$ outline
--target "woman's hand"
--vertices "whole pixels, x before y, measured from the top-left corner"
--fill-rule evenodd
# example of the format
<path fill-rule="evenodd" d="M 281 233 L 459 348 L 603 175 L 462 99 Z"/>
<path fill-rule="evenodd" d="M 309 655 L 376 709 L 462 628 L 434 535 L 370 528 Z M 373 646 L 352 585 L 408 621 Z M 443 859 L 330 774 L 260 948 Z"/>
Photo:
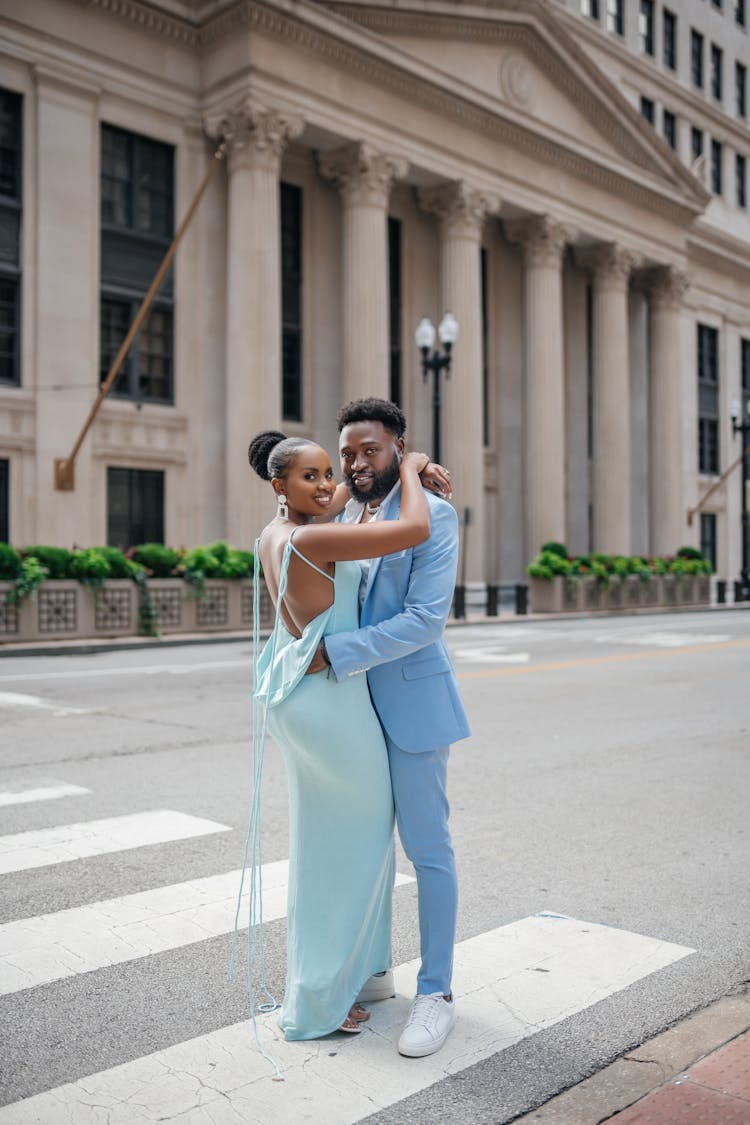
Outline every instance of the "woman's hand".
<path fill-rule="evenodd" d="M 401 470 L 414 469 L 418 475 L 426 468 L 429 463 L 429 459 L 427 454 L 411 451 L 404 454 L 401 463 Z"/>
<path fill-rule="evenodd" d="M 450 472 L 445 468 L 437 463 L 429 462 L 419 475 L 424 488 L 447 499 L 452 499 L 452 485 Z"/>

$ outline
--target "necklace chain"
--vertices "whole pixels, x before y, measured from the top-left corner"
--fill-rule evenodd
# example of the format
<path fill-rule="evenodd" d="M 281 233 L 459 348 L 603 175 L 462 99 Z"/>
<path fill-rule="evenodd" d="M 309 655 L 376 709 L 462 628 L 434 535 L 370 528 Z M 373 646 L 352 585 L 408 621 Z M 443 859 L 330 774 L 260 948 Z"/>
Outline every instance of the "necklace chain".
<path fill-rule="evenodd" d="M 373 516 L 377 514 L 379 510 L 380 505 L 371 506 L 370 504 L 366 504 L 366 510 L 368 515 Z"/>

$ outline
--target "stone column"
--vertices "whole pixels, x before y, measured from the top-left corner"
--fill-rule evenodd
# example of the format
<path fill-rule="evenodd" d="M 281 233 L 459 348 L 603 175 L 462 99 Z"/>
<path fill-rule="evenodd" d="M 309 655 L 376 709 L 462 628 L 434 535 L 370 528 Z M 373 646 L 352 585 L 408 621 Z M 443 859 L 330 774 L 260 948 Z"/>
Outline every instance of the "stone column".
<path fill-rule="evenodd" d="M 631 413 L 628 312 L 628 281 L 637 260 L 634 254 L 614 244 L 605 244 L 581 251 L 578 256 L 580 263 L 592 270 L 594 285 L 593 316 L 593 452 L 592 461 L 593 545 L 595 551 L 629 555 L 632 549 Z"/>
<path fill-rule="evenodd" d="M 262 485 L 248 467 L 247 449 L 250 438 L 260 429 L 281 428 L 281 290 L 280 265 L 279 176 L 281 154 L 288 141 L 302 132 L 302 121 L 259 106 L 245 99 L 207 127 L 210 134 L 227 142 L 228 163 L 226 383 L 226 437 L 225 441 L 227 536 L 238 547 L 247 548 L 274 510 L 269 485 Z"/>
<path fill-rule="evenodd" d="M 682 425 L 681 348 L 680 343 L 682 302 L 688 283 L 687 276 L 672 266 L 648 271 L 645 279 L 649 290 L 650 302 L 649 464 L 650 550 L 652 554 L 673 554 L 685 538 L 685 501 L 682 488 Z"/>
<path fill-rule="evenodd" d="M 509 240 L 522 244 L 524 258 L 524 431 L 525 555 L 528 560 L 546 540 L 564 541 L 566 527 L 565 392 L 563 319 L 562 314 L 562 260 L 565 246 L 575 235 L 571 229 L 544 216 L 505 223 Z"/>
<path fill-rule="evenodd" d="M 481 240 L 485 215 L 498 208 L 498 201 L 462 182 L 422 190 L 419 201 L 423 209 L 438 217 L 441 235 L 441 303 L 439 318 L 447 311 L 452 312 L 460 327 L 453 353 L 450 377 L 441 376 L 442 459 L 452 473 L 454 501 L 458 510 L 470 509 L 470 521 L 464 537 L 465 558 L 462 562 L 467 586 L 486 584 L 485 540 L 484 453 L 482 410 Z"/>
<path fill-rule="evenodd" d="M 344 402 L 371 395 L 387 399 L 390 395 L 387 207 L 393 180 L 406 174 L 408 163 L 405 159 L 378 153 L 365 143 L 353 143 L 335 151 L 319 154 L 319 167 L 322 175 L 334 182 L 340 191 L 343 203 L 342 242 L 342 398 Z"/>

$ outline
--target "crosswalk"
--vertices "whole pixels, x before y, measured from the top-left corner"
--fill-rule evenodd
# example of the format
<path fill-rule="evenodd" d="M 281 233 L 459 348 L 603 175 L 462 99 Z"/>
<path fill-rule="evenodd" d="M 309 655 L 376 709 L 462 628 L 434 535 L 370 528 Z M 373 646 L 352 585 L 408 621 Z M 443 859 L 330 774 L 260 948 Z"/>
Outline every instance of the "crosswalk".
<path fill-rule="evenodd" d="M 455 986 L 459 1015 L 458 1025 L 442 1052 L 417 1062 L 399 1057 L 394 1047 L 414 992 L 418 962 L 410 961 L 395 967 L 397 999 L 376 1004 L 362 1035 L 299 1043 L 283 1042 L 273 1013 L 258 1018 L 259 1037 L 282 1071 L 284 1083 L 273 1082 L 274 1071 L 258 1049 L 248 1020 L 223 1026 L 220 1012 L 212 1031 L 167 1045 L 135 1059 L 129 1055 L 92 1074 L 84 1050 L 62 1084 L 39 1072 L 27 1086 L 36 1092 L 0 1107 L 0 1125 L 127 1125 L 179 1121 L 180 1125 L 265 1125 L 272 1121 L 350 1125 L 462 1072 L 695 953 L 686 946 L 545 910 L 467 938 L 455 947 Z M 87 973 L 94 991 L 98 975 L 117 965 L 122 970 L 232 932 L 240 872 L 233 870 L 0 924 L 0 995 L 19 997 L 27 1005 L 54 1002 L 55 991 Z M 0 873 L 12 876 L 88 858 L 153 848 L 154 883 L 158 885 L 158 845 L 229 832 L 230 826 L 172 809 L 157 809 L 0 836 Z M 279 860 L 263 865 L 263 914 L 268 922 L 286 917 L 288 861 Z M 0 804 L 58 800 L 65 809 L 64 796 L 96 795 L 63 780 L 41 784 L 32 782 L 0 794 Z M 398 875 L 398 887 L 414 882 L 410 876 Z"/>

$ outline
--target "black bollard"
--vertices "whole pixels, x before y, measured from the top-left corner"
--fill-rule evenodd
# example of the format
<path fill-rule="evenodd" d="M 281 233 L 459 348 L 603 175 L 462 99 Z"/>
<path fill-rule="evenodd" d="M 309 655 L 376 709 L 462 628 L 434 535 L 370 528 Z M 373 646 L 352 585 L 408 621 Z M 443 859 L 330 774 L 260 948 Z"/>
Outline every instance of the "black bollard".
<path fill-rule="evenodd" d="M 744 601 L 745 590 L 744 590 L 742 581 L 734 581 L 734 599 L 735 605 Z"/>
<path fill-rule="evenodd" d="M 716 592 L 717 604 L 726 604 L 726 600 L 727 584 L 726 580 L 717 580 L 716 585 Z"/>
<path fill-rule="evenodd" d="M 454 592 L 453 613 L 455 619 L 466 619 L 465 586 L 461 585 L 456 585 Z"/>
<path fill-rule="evenodd" d="M 528 613 L 528 586 L 525 584 L 515 584 L 515 613 L 519 615 L 524 615 Z"/>
<path fill-rule="evenodd" d="M 487 597 L 486 612 L 487 616 L 498 616 L 499 586 L 488 584 L 487 587 Z"/>

